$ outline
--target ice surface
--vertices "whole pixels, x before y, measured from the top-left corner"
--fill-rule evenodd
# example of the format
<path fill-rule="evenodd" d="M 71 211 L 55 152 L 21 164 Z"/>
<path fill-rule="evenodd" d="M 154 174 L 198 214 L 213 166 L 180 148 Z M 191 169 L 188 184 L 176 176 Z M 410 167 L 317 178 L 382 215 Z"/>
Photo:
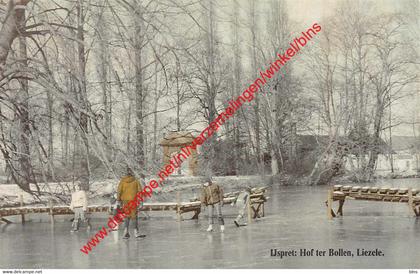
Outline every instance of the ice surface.
<path fill-rule="evenodd" d="M 106 219 L 95 219 L 90 235 L 84 229 L 74 234 L 70 234 L 70 216 L 65 216 L 66 222 L 56 222 L 54 226 L 47 223 L 36 223 L 0 225 L 0 268 L 203 268 L 415 268 L 420 268 L 420 219 L 413 218 L 407 204 L 359 201 L 347 201 L 344 206 L 344 217 L 328 221 L 325 204 L 327 187 L 321 186 L 304 187 L 274 185 L 268 192 L 270 199 L 266 206 L 266 217 L 260 219 L 248 226 L 237 228 L 233 223 L 236 207 L 223 206 L 226 217 L 226 231 L 222 235 L 216 225 L 216 232 L 209 233 L 205 231 L 207 224 L 206 212 L 202 213 L 198 221 L 187 221 L 177 222 L 174 213 L 162 218 L 157 211 L 149 213 L 150 219 L 140 221 L 141 232 L 148 236 L 143 239 L 122 240 L 122 231 L 117 232 L 105 239 L 88 255 L 81 253 L 80 249 L 97 229 L 106 223 Z M 383 250 L 385 257 L 288 257 L 282 259 L 270 256 L 270 249 L 286 250 L 342 248 L 353 251 L 358 248 Z M 416 186 L 418 179 L 379 182 L 378 185 L 398 187 Z"/>

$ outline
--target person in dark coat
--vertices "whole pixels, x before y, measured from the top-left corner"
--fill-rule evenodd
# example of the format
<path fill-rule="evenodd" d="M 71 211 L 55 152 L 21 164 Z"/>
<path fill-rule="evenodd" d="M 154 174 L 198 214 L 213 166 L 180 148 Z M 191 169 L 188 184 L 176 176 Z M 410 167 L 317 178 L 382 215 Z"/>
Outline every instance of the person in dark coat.
<path fill-rule="evenodd" d="M 215 215 L 216 212 L 221 232 L 223 232 L 225 228 L 224 225 L 224 221 L 222 213 L 223 199 L 223 189 L 217 184 L 212 181 L 211 177 L 206 177 L 201 193 L 201 203 L 209 208 L 209 215 L 208 223 L 209 221 L 209 226 L 207 230 L 209 232 L 213 231 L 213 227 Z"/>

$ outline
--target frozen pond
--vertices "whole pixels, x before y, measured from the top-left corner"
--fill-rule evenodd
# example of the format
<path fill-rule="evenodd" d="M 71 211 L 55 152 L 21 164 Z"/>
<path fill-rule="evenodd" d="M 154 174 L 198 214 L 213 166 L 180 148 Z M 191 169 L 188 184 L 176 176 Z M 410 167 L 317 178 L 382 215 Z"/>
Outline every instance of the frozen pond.
<path fill-rule="evenodd" d="M 327 187 L 321 186 L 306 187 L 298 186 L 279 186 L 275 185 L 267 192 L 270 199 L 266 206 L 266 216 L 247 227 L 236 228 L 232 222 L 235 214 L 234 208 L 228 205 L 223 208 L 226 214 L 226 230 L 224 234 L 218 232 L 206 233 L 206 213 L 200 215 L 200 220 L 177 222 L 172 214 L 172 218 L 153 217 L 156 213 L 151 213 L 151 220 L 140 221 L 141 230 L 148 236 L 144 239 L 121 240 L 122 230 L 106 238 L 88 256 L 79 251 L 89 238 L 89 234 L 84 230 L 74 234 L 70 233 L 70 222 L 58 222 L 53 226 L 48 223 L 36 223 L 0 225 L 0 268 L 416 268 L 420 268 L 420 218 L 416 219 L 406 204 L 357 201 L 347 201 L 344 207 L 344 217 L 328 221 L 325 204 Z M 304 248 L 324 250 L 341 248 L 355 252 L 357 248 L 371 250 L 376 248 L 383 251 L 384 257 L 328 257 L 305 257 L 299 256 L 299 250 Z M 419 179 L 405 179 L 377 183 L 380 185 L 409 187 L 418 185 Z M 275 248 L 279 250 L 297 250 L 298 256 L 282 258 L 270 256 L 270 250 Z M 105 223 L 106 219 L 96 219 L 93 223 L 92 235 Z"/>

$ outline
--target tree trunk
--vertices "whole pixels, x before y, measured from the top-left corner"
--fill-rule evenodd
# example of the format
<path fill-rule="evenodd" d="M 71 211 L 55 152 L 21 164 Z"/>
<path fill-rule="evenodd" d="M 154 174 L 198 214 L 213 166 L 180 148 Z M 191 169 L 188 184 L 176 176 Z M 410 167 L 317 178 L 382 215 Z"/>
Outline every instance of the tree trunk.
<path fill-rule="evenodd" d="M 25 23 L 25 9 L 26 5 L 31 1 L 29 0 L 9 0 L 9 1 L 5 17 L 6 19 L 1 28 L 0 33 L 0 81 L 4 76 L 6 60 L 14 40 L 18 35 L 19 31 L 18 27 L 23 27 Z"/>
<path fill-rule="evenodd" d="M 143 64 L 142 59 L 143 28 L 142 15 L 142 7 L 140 3 L 136 3 L 136 9 L 134 13 L 135 17 L 134 49 L 135 59 L 135 90 L 136 88 L 135 97 L 135 114 L 136 146 L 136 153 L 135 155 L 137 167 L 140 171 L 140 175 L 143 176 L 144 174 L 145 156 L 144 123 L 144 110 L 143 106 L 144 96 L 143 76 L 142 65 Z"/>
<path fill-rule="evenodd" d="M 257 69 L 257 39 L 256 34 L 257 36 L 258 31 L 255 13 L 255 0 L 251 0 L 250 7 L 251 26 L 252 46 L 251 50 L 252 62 L 251 77 L 255 77 L 255 72 Z M 261 155 L 260 124 L 259 101 L 259 96 L 256 96 L 254 102 L 255 102 L 253 106 L 255 123 L 254 124 L 256 156 L 256 161 L 260 170 L 261 168 Z"/>
<path fill-rule="evenodd" d="M 78 55 L 78 82 L 79 86 L 78 95 L 78 101 L 81 108 L 79 112 L 79 120 L 80 136 L 83 142 L 84 149 L 82 151 L 80 146 L 78 152 L 80 157 L 81 173 L 80 179 L 85 190 L 89 190 L 90 171 L 89 160 L 90 150 L 88 138 L 88 130 L 89 118 L 88 113 L 89 107 L 87 99 L 86 80 L 86 62 L 84 41 L 84 21 L 85 17 L 83 4 L 81 0 L 77 0 L 76 11 L 77 9 L 77 33 L 78 45 L 77 49 Z"/>
<path fill-rule="evenodd" d="M 384 103 L 382 99 L 382 93 L 378 91 L 376 104 L 376 109 L 374 121 L 374 130 L 373 135 L 372 142 L 370 145 L 370 152 L 369 159 L 366 172 L 367 180 L 371 179 L 374 173 L 379 153 L 380 139 L 380 135 L 382 128 L 382 119 L 384 111 Z"/>
<path fill-rule="evenodd" d="M 208 110 L 208 125 L 215 119 L 217 115 L 217 111 L 215 103 L 216 95 L 216 91 L 215 66 L 215 25 L 214 4 L 212 0 L 208 0 L 208 9 L 207 18 L 208 22 L 207 27 L 207 41 L 206 46 L 207 52 L 208 74 L 208 91 L 206 95 L 206 99 Z M 211 171 L 215 173 L 215 155 L 215 148 L 217 144 L 217 133 L 215 132 L 208 142 L 208 145 L 205 144 L 205 152 L 207 155 Z"/>
<path fill-rule="evenodd" d="M 54 176 L 54 145 L 53 124 L 53 106 L 54 106 L 53 102 L 53 98 L 50 90 L 47 90 L 47 97 L 48 117 L 48 173 L 47 171 L 48 177 L 53 178 Z"/>
<path fill-rule="evenodd" d="M 19 80 L 21 88 L 18 96 L 19 98 L 19 107 L 18 112 L 20 124 L 20 136 L 19 155 L 20 173 L 23 175 L 21 184 L 25 186 L 24 189 L 29 189 L 29 184 L 36 183 L 31 162 L 30 141 L 31 133 L 29 111 L 29 84 L 28 80 L 23 78 Z M 19 49 L 20 67 L 24 70 L 28 66 L 27 59 L 28 61 L 26 39 L 24 36 L 19 36 Z M 20 32 L 24 27 L 26 18 L 25 9 L 18 9 L 16 12 L 17 31 Z"/>
<path fill-rule="evenodd" d="M 233 11 L 233 38 L 234 36 L 233 45 L 234 64 L 233 77 L 233 87 L 232 98 L 236 98 L 241 92 L 241 75 L 242 71 L 241 62 L 241 49 L 240 45 L 239 22 L 239 8 L 238 0 L 234 0 Z M 239 175 L 240 153 L 240 146 L 241 148 L 240 140 L 240 136 L 241 120 L 240 116 L 241 112 L 238 112 L 233 118 L 233 140 L 234 148 L 233 146 L 234 153 L 233 157 L 234 165 L 234 173 Z"/>
<path fill-rule="evenodd" d="M 99 37 L 99 54 L 97 62 L 98 64 L 98 74 L 102 92 L 102 100 L 104 116 L 105 150 L 106 160 L 104 161 L 109 162 L 112 158 L 112 95 L 112 91 L 109 82 L 109 72 L 111 64 L 110 63 L 110 58 L 109 47 L 107 43 L 109 39 L 109 36 L 106 28 L 105 13 L 103 9 L 100 9 L 97 15 L 98 16 L 97 27 Z"/>

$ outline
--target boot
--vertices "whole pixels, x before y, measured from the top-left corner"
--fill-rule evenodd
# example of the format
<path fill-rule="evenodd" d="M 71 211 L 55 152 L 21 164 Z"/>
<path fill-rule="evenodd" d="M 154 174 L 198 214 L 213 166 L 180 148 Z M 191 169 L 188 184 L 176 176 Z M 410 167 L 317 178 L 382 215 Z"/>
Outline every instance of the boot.
<path fill-rule="evenodd" d="M 209 225 L 208 229 L 207 227 L 207 232 L 212 232 L 213 230 L 213 226 L 211 225 Z"/>
<path fill-rule="evenodd" d="M 87 231 L 90 231 L 92 227 L 91 226 L 90 219 L 88 219 L 90 218 L 86 219 L 87 225 Z"/>
<path fill-rule="evenodd" d="M 78 231 L 79 221 L 75 219 L 72 224 L 72 228 L 71 232 L 75 232 Z"/>
<path fill-rule="evenodd" d="M 239 223 L 237 219 L 236 220 L 235 218 L 234 223 L 237 227 L 240 227 Z"/>
<path fill-rule="evenodd" d="M 123 239 L 127 239 L 131 236 L 130 235 L 128 231 L 128 228 L 125 228 L 124 231 L 123 235 L 124 233 Z"/>
<path fill-rule="evenodd" d="M 136 230 L 135 228 L 134 233 L 136 238 L 143 238 L 147 235 L 140 234 L 137 228 Z"/>
<path fill-rule="evenodd" d="M 221 225 L 220 228 L 221 232 L 224 232 L 225 228 L 224 225 Z"/>

